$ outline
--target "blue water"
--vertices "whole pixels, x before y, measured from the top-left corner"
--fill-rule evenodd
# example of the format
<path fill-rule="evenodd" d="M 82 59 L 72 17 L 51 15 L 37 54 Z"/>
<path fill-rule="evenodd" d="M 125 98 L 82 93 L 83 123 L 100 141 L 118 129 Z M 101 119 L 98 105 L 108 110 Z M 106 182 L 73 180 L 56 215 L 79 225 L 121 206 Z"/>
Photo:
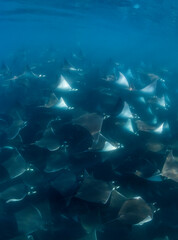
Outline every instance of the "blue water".
<path fill-rule="evenodd" d="M 160 61 L 164 64 L 176 65 L 177 61 L 177 4 L 176 0 L 171 1 L 161 0 L 152 0 L 148 1 L 134 0 L 96 1 L 92 0 L 82 1 L 39 1 L 4 1 L 0 0 L 0 7 L 1 50 L 1 56 L 6 58 L 19 48 L 32 49 L 45 48 L 51 46 L 58 47 L 60 51 L 68 50 L 79 46 L 95 58 L 112 57 L 118 57 L 135 61 L 135 59 L 143 60 L 148 59 L 152 61 Z"/>
<path fill-rule="evenodd" d="M 178 113 L 177 109 L 178 97 L 178 0 L 40 0 L 0 0 L 0 240 L 117 240 L 178 240 L 178 124 Z"/>

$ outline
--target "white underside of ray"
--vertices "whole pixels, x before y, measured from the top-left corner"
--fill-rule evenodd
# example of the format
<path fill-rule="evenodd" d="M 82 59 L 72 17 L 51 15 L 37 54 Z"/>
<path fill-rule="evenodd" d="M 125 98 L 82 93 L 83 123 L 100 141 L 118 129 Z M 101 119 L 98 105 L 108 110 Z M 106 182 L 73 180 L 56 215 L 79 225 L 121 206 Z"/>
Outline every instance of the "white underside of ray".
<path fill-rule="evenodd" d="M 26 196 L 26 194 L 21 198 L 13 198 L 6 201 L 6 203 L 14 202 L 18 202 L 23 200 Z"/>
<path fill-rule="evenodd" d="M 146 103 L 145 98 L 143 97 L 138 97 L 138 101 L 141 103 Z"/>
<path fill-rule="evenodd" d="M 147 94 L 153 94 L 154 93 L 156 89 L 157 81 L 155 81 L 153 82 L 147 86 L 141 89 L 140 92 Z"/>
<path fill-rule="evenodd" d="M 151 124 L 157 124 L 158 121 L 156 116 L 152 119 Z"/>
<path fill-rule="evenodd" d="M 148 178 L 146 178 L 146 180 L 156 182 L 162 182 L 163 180 L 160 174 L 156 174 L 158 175 L 154 175 Z"/>
<path fill-rule="evenodd" d="M 170 99 L 168 95 L 166 94 L 165 93 L 164 97 L 167 105 L 170 105 Z"/>
<path fill-rule="evenodd" d="M 117 148 L 117 147 L 113 145 L 107 141 L 106 141 L 102 150 L 102 152 L 106 152 L 116 150 Z"/>
<path fill-rule="evenodd" d="M 152 109 L 149 107 L 148 106 L 147 111 L 148 113 L 152 115 L 153 115 Z"/>
<path fill-rule="evenodd" d="M 161 106 L 166 107 L 166 102 L 165 97 L 164 95 L 161 99 L 160 104 Z"/>
<path fill-rule="evenodd" d="M 120 72 L 119 71 L 119 76 L 116 82 L 117 84 L 123 87 L 129 88 L 129 84 L 125 76 Z"/>
<path fill-rule="evenodd" d="M 29 72 L 28 70 L 26 71 L 21 75 L 20 76 L 20 77 L 33 78 L 38 78 L 46 76 L 44 75 L 40 75 L 42 74 L 38 75 L 34 73 L 30 70 Z"/>
<path fill-rule="evenodd" d="M 70 67 L 69 70 L 72 71 L 76 71 L 79 70 L 74 67 Z"/>
<path fill-rule="evenodd" d="M 133 118 L 133 116 L 130 110 L 130 108 L 128 104 L 129 103 L 124 102 L 124 106 L 120 114 L 117 115 L 118 118 Z"/>
<path fill-rule="evenodd" d="M 17 178 L 18 177 L 23 174 L 26 170 L 26 163 L 23 157 L 19 154 L 16 158 L 9 160 L 8 160 L 1 164 L 3 165 L 3 166 L 7 171 L 11 179 Z"/>
<path fill-rule="evenodd" d="M 151 216 L 147 216 L 147 217 L 137 224 L 134 225 L 139 225 L 139 226 L 143 225 L 143 224 L 151 221 L 152 219 L 152 217 Z"/>
<path fill-rule="evenodd" d="M 166 122 L 164 122 L 164 130 L 169 130 L 170 128 L 169 129 L 169 124 L 166 120 Z"/>
<path fill-rule="evenodd" d="M 68 109 L 69 108 L 62 97 L 58 100 L 60 101 L 55 105 L 55 107 L 63 109 Z"/>
<path fill-rule="evenodd" d="M 131 119 L 128 119 L 124 126 L 124 129 L 130 132 L 134 133 L 134 131 Z"/>
<path fill-rule="evenodd" d="M 159 127 L 154 130 L 154 133 L 161 134 L 164 130 L 168 131 L 169 129 L 169 125 L 167 121 L 163 123 L 159 126 Z"/>
<path fill-rule="evenodd" d="M 163 122 L 159 127 L 154 130 L 154 133 L 161 134 L 163 132 L 163 128 L 164 124 Z"/>
<path fill-rule="evenodd" d="M 126 76 L 132 78 L 133 78 L 133 75 L 131 69 L 129 68 L 126 73 Z"/>
<path fill-rule="evenodd" d="M 66 90 L 70 91 L 71 90 L 73 89 L 71 87 L 63 76 L 62 74 L 60 78 L 60 81 L 59 86 L 58 84 L 57 89 Z"/>
<path fill-rule="evenodd" d="M 157 104 L 161 107 L 165 108 L 166 107 L 166 103 L 164 95 L 162 98 L 161 96 L 160 100 L 159 98 Z"/>

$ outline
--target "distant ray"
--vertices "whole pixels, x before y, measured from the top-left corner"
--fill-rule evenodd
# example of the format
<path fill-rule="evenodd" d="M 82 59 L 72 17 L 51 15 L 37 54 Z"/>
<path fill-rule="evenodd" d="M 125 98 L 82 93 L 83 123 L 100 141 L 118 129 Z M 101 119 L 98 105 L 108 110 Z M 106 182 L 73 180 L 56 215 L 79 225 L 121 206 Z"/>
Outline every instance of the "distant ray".
<path fill-rule="evenodd" d="M 153 111 L 152 111 L 151 107 L 148 107 L 146 110 L 148 114 L 153 115 Z"/>
<path fill-rule="evenodd" d="M 102 78 L 102 80 L 109 82 L 114 82 L 115 81 L 115 77 L 112 73 L 112 75 L 108 74 L 108 76 L 107 74 L 105 78 Z"/>
<path fill-rule="evenodd" d="M 18 184 L 11 186 L 3 191 L 1 192 L 0 193 L 0 199 L 4 200 L 7 203 L 13 202 L 17 202 L 21 201 L 27 196 L 28 192 L 28 191 L 24 184 L 23 183 L 19 183 L 21 184 Z"/>
<path fill-rule="evenodd" d="M 162 182 L 163 180 L 163 178 L 159 172 L 158 174 L 156 174 L 150 177 L 146 178 L 146 180 L 153 182 Z"/>
<path fill-rule="evenodd" d="M 164 94 L 162 97 L 158 99 L 157 104 L 157 105 L 161 107 L 166 108 L 166 104 L 167 106 Z"/>
<path fill-rule="evenodd" d="M 56 108 L 65 109 L 69 109 L 68 105 L 67 105 L 62 97 L 61 97 L 58 102 L 55 106 Z"/>
<path fill-rule="evenodd" d="M 136 123 L 138 130 L 144 132 L 150 132 L 154 130 L 154 126 L 151 126 L 144 122 L 145 121 L 137 120 Z"/>
<path fill-rule="evenodd" d="M 55 133 L 60 135 L 60 139 L 67 151 L 71 153 L 77 153 L 77 152 L 79 153 L 87 151 L 92 145 L 93 141 L 94 141 L 92 136 L 90 132 L 84 127 L 78 124 L 73 124 L 70 122 L 69 124 L 65 124 L 58 130 L 54 126 L 54 128 Z"/>
<path fill-rule="evenodd" d="M 50 151 L 55 151 L 59 149 L 61 145 L 59 141 L 53 131 L 51 127 L 49 125 L 45 131 L 44 130 L 43 137 L 41 139 L 35 142 L 35 146 L 36 144 L 38 147 L 48 149 Z"/>
<path fill-rule="evenodd" d="M 29 164 L 29 165 L 26 172 L 22 175 L 23 182 L 28 186 L 30 186 L 31 189 L 29 189 L 29 193 L 30 195 L 35 194 L 38 192 L 34 189 L 33 188 L 37 186 L 42 186 L 45 181 L 42 171 L 41 172 L 38 168 L 31 164 Z"/>
<path fill-rule="evenodd" d="M 114 145 L 107 141 L 105 141 L 103 149 L 100 151 L 105 152 L 113 151 L 117 149 L 119 148 L 116 146 L 114 146 Z"/>
<path fill-rule="evenodd" d="M 75 196 L 80 199 L 84 200 L 88 202 L 98 203 L 102 204 L 106 204 L 109 199 L 110 196 L 113 188 L 112 184 L 108 183 L 104 181 L 98 180 L 91 177 L 86 177 L 78 190 L 77 194 Z"/>
<path fill-rule="evenodd" d="M 41 107 L 59 109 L 64 110 L 73 109 L 73 107 L 69 107 L 66 103 L 62 97 L 61 97 L 59 100 L 53 92 L 50 96 L 50 97 L 47 103 L 39 107 Z"/>
<path fill-rule="evenodd" d="M 146 223 L 151 221 L 152 219 L 153 218 L 149 215 L 146 217 L 141 221 L 137 224 L 134 225 L 139 225 L 140 226 Z"/>
<path fill-rule="evenodd" d="M 153 126 L 156 124 L 153 122 L 154 125 L 149 125 L 146 123 L 140 120 L 138 120 L 137 122 L 136 120 L 137 127 L 139 130 L 140 131 L 152 133 L 159 134 L 157 135 L 162 134 L 166 131 L 169 131 L 169 125 L 167 121 L 157 126 Z"/>
<path fill-rule="evenodd" d="M 120 86 L 125 88 L 129 88 L 129 84 L 125 76 L 120 72 L 119 71 L 119 76 L 116 81 L 116 83 Z"/>
<path fill-rule="evenodd" d="M 146 102 L 144 97 L 138 97 L 137 100 L 139 102 L 145 104 Z"/>
<path fill-rule="evenodd" d="M 61 75 L 60 80 L 60 82 L 56 89 L 64 90 L 68 90 L 71 91 L 72 89 L 68 82 L 66 80 L 63 75 Z"/>
<path fill-rule="evenodd" d="M 68 70 L 72 67 L 74 66 L 66 59 L 65 58 L 63 64 L 62 69 L 64 70 Z"/>
<path fill-rule="evenodd" d="M 8 173 L 10 178 L 13 179 L 21 175 L 25 172 L 27 168 L 27 164 L 23 157 L 17 152 L 16 154 L 8 159 L 2 163 L 2 166 L 6 169 Z"/>
<path fill-rule="evenodd" d="M 22 146 L 23 142 L 22 138 L 20 134 L 18 134 L 15 138 L 11 139 L 8 140 L 8 145 L 10 145 L 14 147 L 19 148 Z"/>
<path fill-rule="evenodd" d="M 96 230 L 93 231 L 85 236 L 85 237 L 78 239 L 81 240 L 97 240 Z"/>
<path fill-rule="evenodd" d="M 113 189 L 110 198 L 107 205 L 105 205 L 101 212 L 102 218 L 104 222 L 105 223 L 109 222 L 117 218 L 118 213 L 120 210 L 123 204 L 127 199 L 125 196 L 120 193 L 115 189 Z"/>
<path fill-rule="evenodd" d="M 42 229 L 41 229 L 44 233 L 45 235 L 49 225 L 50 227 L 51 225 L 53 220 L 52 217 L 51 207 L 50 202 L 48 198 L 44 198 L 42 199 L 40 200 L 42 201 L 38 201 L 35 205 L 35 206 L 39 211 L 41 214 L 43 222 L 46 225 L 42 226 Z M 39 236 L 40 238 L 40 235 Z"/>
<path fill-rule="evenodd" d="M 67 169 L 68 168 L 68 164 L 69 164 L 67 160 L 68 160 L 66 152 L 65 152 L 62 150 L 56 150 L 58 151 L 51 152 L 51 153 L 47 160 L 45 169 L 43 170 L 48 173 L 57 172 L 63 169 Z"/>
<path fill-rule="evenodd" d="M 163 180 L 163 178 L 160 173 L 159 169 L 155 169 L 155 166 L 150 162 L 148 162 L 147 164 L 146 162 L 147 168 L 145 167 L 139 171 L 140 170 L 136 170 L 134 174 L 140 178 L 144 179 L 151 182 L 162 182 Z"/>
<path fill-rule="evenodd" d="M 169 107 L 171 103 L 171 101 L 168 95 L 169 94 L 165 94 L 163 95 L 166 103 L 167 107 Z"/>
<path fill-rule="evenodd" d="M 134 77 L 131 69 L 129 68 L 126 72 L 125 76 L 126 75 L 128 77 L 133 79 Z"/>
<path fill-rule="evenodd" d="M 133 118 L 133 114 L 131 113 L 130 108 L 127 102 L 124 102 L 124 105 L 122 110 L 121 113 L 120 112 L 117 116 L 117 118 Z"/>
<path fill-rule="evenodd" d="M 43 221 L 42 216 L 40 212 L 36 207 L 32 206 L 28 206 L 23 209 L 15 213 L 15 216 L 17 223 L 19 233 L 30 234 L 37 231 L 38 230 L 43 229 Z"/>
<path fill-rule="evenodd" d="M 149 73 L 147 74 L 149 78 L 151 81 L 160 80 L 160 77 L 157 75 L 153 73 Z"/>
<path fill-rule="evenodd" d="M 49 98 L 47 103 L 44 105 L 39 107 L 41 107 L 50 108 L 55 106 L 58 102 L 59 101 L 55 94 L 53 93 L 52 93 Z"/>
<path fill-rule="evenodd" d="M 13 240 L 34 240 L 33 236 L 31 235 L 22 235 L 18 236 L 14 238 L 10 239 Z"/>
<path fill-rule="evenodd" d="M 158 124 L 158 120 L 156 116 L 154 116 L 150 122 L 151 125 L 157 125 Z"/>
<path fill-rule="evenodd" d="M 73 195 L 75 190 L 76 190 L 77 184 L 77 180 L 76 176 L 72 171 L 68 170 L 61 170 L 60 172 L 59 170 L 57 177 L 51 182 L 51 186 L 59 192 L 62 196 L 66 196 Z"/>
<path fill-rule="evenodd" d="M 52 108 L 55 109 L 68 110 L 75 109 L 72 107 L 68 106 L 62 97 L 59 100 L 54 93 L 52 93 L 49 98 L 47 102 L 46 104 L 45 102 L 45 104 L 38 107 L 42 108 L 50 108 L 48 109 Z"/>
<path fill-rule="evenodd" d="M 20 75 L 19 76 L 15 76 L 11 79 L 9 80 L 14 80 L 16 81 L 26 79 L 37 79 L 45 77 L 45 75 L 39 74 L 39 75 L 32 72 L 32 71 L 29 66 L 27 66 L 25 71 Z"/>
<path fill-rule="evenodd" d="M 72 88 L 62 74 L 60 77 L 60 82 L 57 87 L 56 90 L 71 91 L 77 91 L 77 89 L 74 89 Z"/>
<path fill-rule="evenodd" d="M 157 140 L 151 139 L 147 141 L 145 145 L 146 149 L 152 152 L 156 152 L 154 153 L 159 152 L 160 152 L 164 150 L 165 150 L 165 145 L 159 141 Z"/>
<path fill-rule="evenodd" d="M 93 144 L 92 148 L 91 149 L 91 150 L 95 150 L 101 152 L 110 152 L 116 150 L 120 148 L 123 148 L 123 145 L 119 144 L 112 143 L 112 142 L 107 139 L 101 134 L 99 136 L 98 142 Z"/>
<path fill-rule="evenodd" d="M 101 220 L 100 209 L 98 208 L 93 208 L 93 209 L 88 206 L 86 207 L 84 212 L 80 214 L 80 221 L 82 226 L 85 230 L 87 234 L 86 238 L 87 236 L 89 237 L 91 233 L 97 229 L 99 229 L 101 226 Z"/>
<path fill-rule="evenodd" d="M 165 132 L 165 131 L 169 131 L 169 125 L 167 121 L 164 122 L 152 131 L 157 134 L 161 134 Z"/>
<path fill-rule="evenodd" d="M 2 163 L 9 159 L 12 159 L 18 155 L 19 153 L 16 148 L 15 148 L 11 146 L 4 146 L 0 148 L 0 163 Z"/>
<path fill-rule="evenodd" d="M 77 124 L 87 129 L 93 137 L 95 142 L 97 143 L 98 139 L 99 139 L 99 135 L 101 131 L 102 126 L 104 118 L 101 116 L 95 113 L 86 113 L 75 119 L 73 121 L 74 124 Z"/>
<path fill-rule="evenodd" d="M 166 160 L 163 166 L 161 174 L 163 175 L 161 176 L 167 177 L 167 178 L 172 180 L 176 182 L 178 182 L 178 157 L 173 156 L 173 155 L 172 151 L 170 151 L 166 158 Z"/>
<path fill-rule="evenodd" d="M 148 101 L 150 102 L 150 103 L 155 105 L 157 108 L 166 109 L 169 107 L 169 104 L 167 103 L 165 95 L 164 94 L 161 98 L 155 97 L 154 97 Z"/>
<path fill-rule="evenodd" d="M 141 225 L 152 220 L 153 216 L 153 211 L 149 205 L 140 197 L 132 199 L 130 199 L 126 200 L 122 206 L 119 212 L 118 216 L 120 220 L 121 221 L 127 224 L 139 224 Z"/>
<path fill-rule="evenodd" d="M 163 236 L 165 237 L 157 237 L 152 240 L 169 240 L 171 239 L 167 236 Z"/>
<path fill-rule="evenodd" d="M 70 62 L 65 59 L 64 58 L 64 63 L 62 69 L 62 70 L 66 71 L 77 72 L 81 72 L 82 70 L 82 69 L 74 67 Z"/>
<path fill-rule="evenodd" d="M 164 124 L 164 131 L 169 132 L 170 131 L 170 127 L 168 121 L 165 121 Z"/>
<path fill-rule="evenodd" d="M 27 122 L 22 120 L 20 116 L 16 111 L 13 115 L 13 123 L 9 126 L 8 131 L 8 138 L 11 140 L 15 138 L 19 133 L 27 124 Z"/>
<path fill-rule="evenodd" d="M 114 189 L 111 194 L 110 202 L 109 204 L 110 208 L 116 209 L 114 208 L 120 209 L 120 208 L 122 205 L 127 199 L 127 198 L 116 190 Z"/>
<path fill-rule="evenodd" d="M 164 124 L 163 122 L 162 124 L 153 130 L 153 132 L 157 134 L 161 134 L 163 132 L 163 128 Z"/>
<path fill-rule="evenodd" d="M 150 94 L 148 95 L 152 94 L 151 95 L 155 94 L 157 84 L 157 80 L 155 80 L 155 81 L 151 83 L 147 86 L 141 89 L 139 92 L 145 94 Z"/>
<path fill-rule="evenodd" d="M 124 129 L 129 132 L 136 134 L 136 133 L 133 127 L 132 120 L 130 119 L 129 118 L 123 126 L 123 130 Z"/>

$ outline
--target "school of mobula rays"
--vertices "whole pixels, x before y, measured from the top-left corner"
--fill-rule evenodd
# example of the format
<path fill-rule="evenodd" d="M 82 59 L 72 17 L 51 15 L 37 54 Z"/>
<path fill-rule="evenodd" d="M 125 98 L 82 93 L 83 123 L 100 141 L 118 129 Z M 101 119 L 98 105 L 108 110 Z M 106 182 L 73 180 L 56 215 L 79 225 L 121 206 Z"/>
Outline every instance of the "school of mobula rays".
<path fill-rule="evenodd" d="M 158 231 L 162 226 L 166 226 L 168 230 L 175 231 L 177 218 L 170 223 L 165 216 L 165 212 L 174 213 L 173 203 L 177 200 L 178 160 L 175 120 L 169 118 L 172 107 L 167 80 L 160 76 L 144 66 L 129 68 L 118 63 L 109 63 L 102 69 L 97 69 L 84 58 L 75 54 L 72 59 L 75 65 L 65 60 L 61 66 L 57 65 L 53 59 L 27 68 L 22 74 L 15 76 L 8 66 L 3 65 L 0 72 L 1 89 L 0 134 L 0 198 L 2 226 L 0 239 L 69 239 L 73 240 L 120 239 L 139 239 L 139 236 L 149 239 L 169 239 L 166 231 L 162 233 Z"/>

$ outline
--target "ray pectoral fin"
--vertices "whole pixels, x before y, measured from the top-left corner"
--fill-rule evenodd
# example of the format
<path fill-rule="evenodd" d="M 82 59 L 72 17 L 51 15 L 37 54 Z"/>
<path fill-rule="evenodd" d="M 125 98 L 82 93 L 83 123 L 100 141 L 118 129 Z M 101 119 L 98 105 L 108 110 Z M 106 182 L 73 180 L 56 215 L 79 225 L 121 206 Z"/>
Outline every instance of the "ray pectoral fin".
<path fill-rule="evenodd" d="M 41 148 L 45 148 L 49 150 L 50 151 L 55 151 L 59 149 L 61 145 L 59 142 L 59 141 L 52 130 L 51 126 L 50 128 L 49 126 L 44 132 L 43 137 L 39 140 L 34 143 L 36 145 Z"/>
<path fill-rule="evenodd" d="M 54 105 L 54 107 L 62 110 L 68 110 L 75 109 L 73 107 L 69 107 L 66 103 L 62 97 L 61 97 L 57 103 L 57 104 Z"/>
<path fill-rule="evenodd" d="M 95 203 L 106 204 L 111 194 L 113 187 L 112 185 L 103 181 L 93 179 L 92 177 L 87 177 L 89 178 L 84 179 L 84 181 L 80 187 L 76 195 L 76 197 L 85 201 L 91 202 Z"/>
<path fill-rule="evenodd" d="M 49 98 L 47 103 L 44 105 L 43 106 L 43 107 L 50 108 L 56 105 L 58 101 L 58 99 L 54 93 L 52 93 Z"/>
<path fill-rule="evenodd" d="M 120 72 L 119 71 L 119 76 L 116 82 L 116 84 L 117 84 L 122 87 L 125 88 L 129 88 L 129 84 L 128 81 L 124 75 Z"/>
<path fill-rule="evenodd" d="M 15 214 L 16 219 L 18 228 L 19 233 L 30 234 L 38 230 L 42 229 L 43 225 L 43 220 L 40 211 L 35 207 L 31 205 L 19 211 Z"/>
<path fill-rule="evenodd" d="M 99 138 L 98 136 L 97 141 L 94 141 L 92 146 L 90 150 L 92 151 L 107 152 L 115 151 L 115 150 L 123 148 L 123 145 L 119 143 L 115 144 L 117 143 L 112 143 L 112 141 L 110 141 L 107 139 L 101 134 L 99 134 Z"/>
<path fill-rule="evenodd" d="M 18 153 L 17 154 L 17 155 L 12 158 L 11 158 L 7 160 L 3 163 L 2 162 L 3 167 L 7 170 L 8 173 L 10 178 L 12 179 L 16 178 L 21 175 L 26 171 L 27 165 L 27 164 L 24 158 Z"/>
<path fill-rule="evenodd" d="M 146 203 L 142 198 L 138 197 L 136 198 L 130 199 L 125 201 L 119 212 L 119 219 L 124 222 L 128 224 L 135 224 L 142 225 L 147 222 L 151 221 L 153 217 L 153 212 L 152 210 Z"/>
<path fill-rule="evenodd" d="M 84 237 L 78 240 L 97 240 L 98 238 L 97 237 L 96 230 L 92 231 L 92 232 L 88 234 Z"/>
<path fill-rule="evenodd" d="M 131 113 L 130 108 L 127 102 L 124 102 L 124 106 L 122 110 L 117 116 L 117 118 L 127 118 L 125 119 L 129 118 L 133 118 L 133 114 Z"/>
<path fill-rule="evenodd" d="M 62 74 L 60 77 L 60 82 L 57 87 L 56 90 L 58 90 L 71 91 L 72 89 L 68 82 L 67 81 Z"/>
<path fill-rule="evenodd" d="M 161 171 L 162 176 L 167 177 L 167 178 L 172 180 L 176 182 L 178 182 L 178 158 L 173 156 L 173 154 L 171 150 L 170 153 L 169 152 L 166 158 L 166 160 L 163 166 L 162 173 Z"/>
<path fill-rule="evenodd" d="M 14 185 L 8 188 L 2 192 L 0 194 L 0 199 L 2 199 L 6 201 L 6 203 L 17 202 L 22 201 L 27 195 L 27 190 L 26 186 L 22 183 L 20 184 Z"/>
<path fill-rule="evenodd" d="M 27 122 L 24 121 L 20 119 L 16 119 L 18 120 L 14 120 L 14 121 L 10 127 L 8 129 L 8 138 L 11 140 L 15 138 L 23 128 L 27 126 Z"/>

